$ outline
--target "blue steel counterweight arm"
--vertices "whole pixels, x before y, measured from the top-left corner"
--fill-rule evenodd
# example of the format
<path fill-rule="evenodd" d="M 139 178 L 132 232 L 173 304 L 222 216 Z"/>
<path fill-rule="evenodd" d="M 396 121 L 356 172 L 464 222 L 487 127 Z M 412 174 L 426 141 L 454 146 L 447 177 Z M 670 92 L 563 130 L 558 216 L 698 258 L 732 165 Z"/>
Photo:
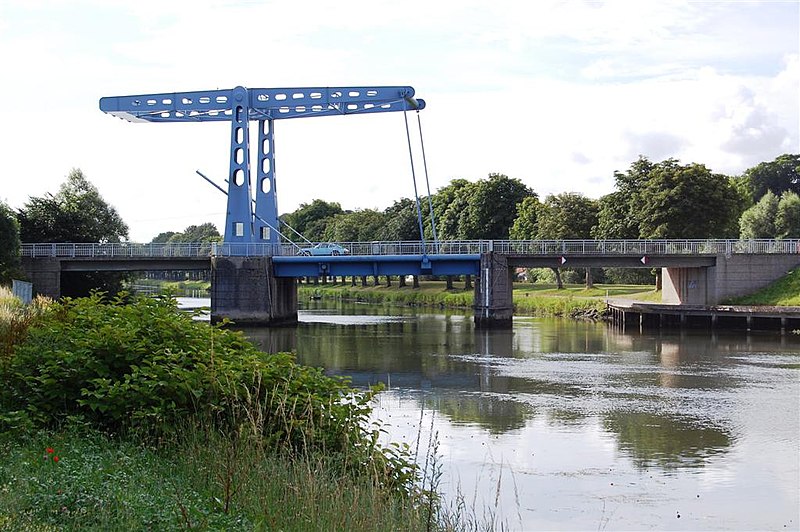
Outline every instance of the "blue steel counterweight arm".
<path fill-rule="evenodd" d="M 228 204 L 224 241 L 234 243 L 247 243 L 256 242 L 280 244 L 280 236 L 268 226 L 278 227 L 278 220 L 274 152 L 274 120 L 293 118 L 374 113 L 424 109 L 425 101 L 414 98 L 414 89 L 408 86 L 271 88 L 248 89 L 240 86 L 233 89 L 108 97 L 100 98 L 100 109 L 109 114 L 133 122 L 188 122 L 227 121 L 231 122 L 230 161 L 228 183 Z M 249 121 L 258 121 L 258 139 L 256 181 L 253 187 L 255 194 L 255 211 L 252 206 L 249 131 Z"/>

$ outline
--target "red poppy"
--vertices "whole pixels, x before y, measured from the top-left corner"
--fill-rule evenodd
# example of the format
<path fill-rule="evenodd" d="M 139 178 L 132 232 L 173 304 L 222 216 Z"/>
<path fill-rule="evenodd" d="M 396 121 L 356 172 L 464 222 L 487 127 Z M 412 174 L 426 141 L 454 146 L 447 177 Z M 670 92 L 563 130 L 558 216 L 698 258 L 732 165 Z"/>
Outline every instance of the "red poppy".
<path fill-rule="evenodd" d="M 54 453 L 54 449 L 49 447 L 45 449 L 48 454 L 52 454 Z"/>
<path fill-rule="evenodd" d="M 59 457 L 58 456 L 54 456 L 53 459 L 54 462 L 58 462 L 59 461 Z"/>

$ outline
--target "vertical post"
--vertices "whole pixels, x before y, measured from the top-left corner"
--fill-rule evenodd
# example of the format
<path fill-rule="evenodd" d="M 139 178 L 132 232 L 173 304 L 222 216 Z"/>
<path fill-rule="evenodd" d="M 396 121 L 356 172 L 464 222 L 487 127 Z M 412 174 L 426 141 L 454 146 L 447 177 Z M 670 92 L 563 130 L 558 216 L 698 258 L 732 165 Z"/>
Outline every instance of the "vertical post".
<path fill-rule="evenodd" d="M 255 188 L 255 241 L 276 246 L 280 243 L 279 226 L 277 204 L 274 158 L 274 123 L 272 119 L 258 121 L 258 160 L 256 172 L 257 178 Z"/>
<path fill-rule="evenodd" d="M 226 224 L 223 240 L 227 243 L 247 243 L 252 241 L 253 228 L 252 223 L 252 212 L 250 188 L 249 133 L 249 105 L 247 89 L 237 86 L 232 92 L 231 139 L 230 146 L 230 164 Z M 231 254 L 237 254 L 234 249 Z"/>

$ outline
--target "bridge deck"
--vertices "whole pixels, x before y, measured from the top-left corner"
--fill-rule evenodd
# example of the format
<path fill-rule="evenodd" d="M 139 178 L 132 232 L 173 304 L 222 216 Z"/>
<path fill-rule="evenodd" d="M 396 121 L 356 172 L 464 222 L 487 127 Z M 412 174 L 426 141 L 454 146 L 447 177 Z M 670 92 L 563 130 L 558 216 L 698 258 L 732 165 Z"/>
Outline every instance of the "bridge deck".
<path fill-rule="evenodd" d="M 354 256 L 441 255 L 478 255 L 489 251 L 517 257 L 610 256 L 652 257 L 657 256 L 713 256 L 739 254 L 800 254 L 800 239 L 780 240 L 522 240 L 510 241 L 490 240 L 427 242 L 404 241 L 384 242 L 350 242 L 338 243 Z M 94 258 L 141 257 L 173 257 L 244 256 L 298 256 L 306 246 L 291 244 L 274 245 L 253 243 L 247 244 L 215 243 L 182 243 L 146 244 L 126 242 L 118 243 L 26 243 L 21 246 L 21 256 L 26 257 Z"/>

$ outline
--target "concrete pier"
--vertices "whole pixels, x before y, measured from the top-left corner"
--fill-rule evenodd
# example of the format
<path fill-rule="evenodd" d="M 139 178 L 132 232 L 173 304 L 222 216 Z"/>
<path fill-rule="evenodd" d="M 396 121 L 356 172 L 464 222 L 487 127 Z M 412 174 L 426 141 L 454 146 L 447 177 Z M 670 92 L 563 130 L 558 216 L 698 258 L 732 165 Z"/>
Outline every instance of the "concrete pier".
<path fill-rule="evenodd" d="M 481 254 L 479 274 L 475 287 L 474 298 L 474 323 L 481 328 L 510 328 L 512 324 L 513 309 L 512 276 L 512 269 L 508 265 L 508 256 L 491 252 Z"/>
<path fill-rule="evenodd" d="M 240 326 L 292 325 L 297 323 L 297 297 L 296 282 L 294 278 L 276 278 L 273 273 L 272 259 L 268 257 L 213 257 L 211 261 L 212 273 L 211 319 L 215 324 L 227 318 Z"/>
<path fill-rule="evenodd" d="M 22 257 L 22 268 L 33 285 L 33 290 L 34 294 L 57 299 L 61 297 L 61 259 L 55 257 L 35 258 Z"/>

